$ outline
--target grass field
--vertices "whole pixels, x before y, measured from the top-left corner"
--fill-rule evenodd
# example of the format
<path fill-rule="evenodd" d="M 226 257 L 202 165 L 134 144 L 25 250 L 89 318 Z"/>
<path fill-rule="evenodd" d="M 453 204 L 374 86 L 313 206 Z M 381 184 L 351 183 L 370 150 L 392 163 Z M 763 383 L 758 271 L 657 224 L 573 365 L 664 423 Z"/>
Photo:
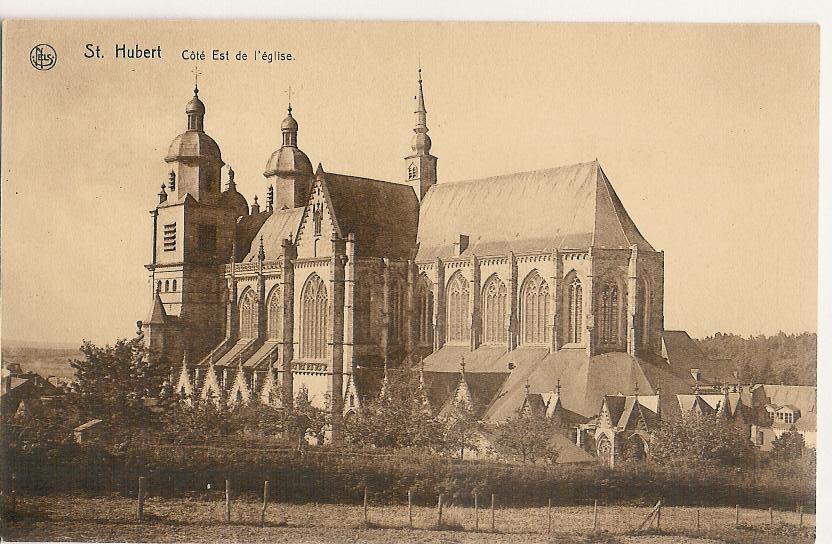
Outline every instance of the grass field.
<path fill-rule="evenodd" d="M 413 507 L 414 529 L 408 528 L 408 506 L 369 506 L 369 527 L 364 527 L 362 506 L 322 504 L 270 504 L 266 517 L 266 527 L 260 527 L 261 502 L 239 499 L 232 502 L 232 524 L 224 524 L 224 504 L 218 495 L 216 501 L 148 498 L 145 507 L 146 522 L 136 522 L 136 501 L 119 497 L 96 498 L 64 495 L 55 497 L 19 497 L 18 504 L 19 519 L 8 523 L 1 529 L 4 540 L 52 541 L 155 542 L 382 542 L 445 543 L 492 542 L 512 543 L 581 542 L 635 543 L 644 544 L 727 542 L 784 543 L 814 542 L 815 515 L 804 514 L 804 529 L 798 530 L 798 515 L 794 512 L 774 511 L 774 526 L 770 525 L 768 510 L 740 509 L 740 529 L 735 528 L 735 510 L 731 508 L 703 508 L 700 512 L 701 532 L 695 533 L 696 508 L 666 506 L 662 511 L 660 534 L 634 536 L 630 534 L 651 509 L 645 507 L 599 506 L 599 532 L 593 535 L 593 507 L 552 507 L 552 535 L 547 535 L 547 508 L 496 508 L 496 532 L 491 533 L 491 514 L 487 508 L 479 511 L 479 533 L 475 532 L 475 509 L 450 506 L 443 511 L 443 521 L 450 527 L 436 531 L 436 507 Z"/>

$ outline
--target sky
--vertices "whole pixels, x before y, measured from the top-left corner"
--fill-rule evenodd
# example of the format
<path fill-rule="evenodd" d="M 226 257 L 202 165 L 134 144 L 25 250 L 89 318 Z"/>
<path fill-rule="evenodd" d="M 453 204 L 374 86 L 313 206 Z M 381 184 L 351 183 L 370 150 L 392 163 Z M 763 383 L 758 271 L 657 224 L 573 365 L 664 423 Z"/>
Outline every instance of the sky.
<path fill-rule="evenodd" d="M 818 27 L 806 25 L 472 24 L 452 23 L 292 23 L 7 21 L 4 30 L 1 235 L 2 340 L 77 342 L 84 338 L 103 343 L 131 335 L 150 307 L 147 271 L 151 245 L 151 211 L 169 168 L 163 160 L 171 140 L 185 128 L 184 108 L 191 95 L 196 64 L 200 72 L 200 96 L 206 106 L 205 129 L 218 143 L 243 195 L 265 197 L 264 166 L 278 146 L 290 86 L 301 148 L 326 170 L 402 182 L 412 129 L 417 66 L 422 65 L 433 154 L 439 157 L 439 182 L 545 168 L 598 159 L 632 218 L 651 245 L 665 252 L 665 329 L 686 329 L 695 337 L 722 331 L 746 335 L 817 330 L 818 150 Z M 249 61 L 191 61 L 180 58 L 183 49 L 212 51 L 248 52 Z M 31 48 L 49 42 L 59 55 L 53 70 L 38 71 L 28 62 Z M 113 59 L 115 44 L 162 49 L 162 59 Z M 249 60 L 255 50 L 292 52 L 293 62 L 269 62 Z M 104 59 L 84 59 L 86 43 L 100 45 Z"/>

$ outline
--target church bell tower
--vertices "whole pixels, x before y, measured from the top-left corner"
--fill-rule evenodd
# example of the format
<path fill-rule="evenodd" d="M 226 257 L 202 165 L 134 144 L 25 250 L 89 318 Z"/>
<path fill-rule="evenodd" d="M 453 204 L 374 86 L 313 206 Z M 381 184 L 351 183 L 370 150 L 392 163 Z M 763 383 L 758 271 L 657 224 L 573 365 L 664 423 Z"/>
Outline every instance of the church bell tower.
<path fill-rule="evenodd" d="M 437 178 L 437 158 L 430 154 L 431 140 L 427 133 L 428 129 L 426 122 L 426 111 L 423 90 L 423 85 L 420 68 L 418 74 L 418 90 L 415 98 L 416 102 L 414 135 L 411 142 L 412 155 L 405 157 L 407 183 L 412 186 L 420 202 L 428 191 L 431 186 L 436 184 Z"/>

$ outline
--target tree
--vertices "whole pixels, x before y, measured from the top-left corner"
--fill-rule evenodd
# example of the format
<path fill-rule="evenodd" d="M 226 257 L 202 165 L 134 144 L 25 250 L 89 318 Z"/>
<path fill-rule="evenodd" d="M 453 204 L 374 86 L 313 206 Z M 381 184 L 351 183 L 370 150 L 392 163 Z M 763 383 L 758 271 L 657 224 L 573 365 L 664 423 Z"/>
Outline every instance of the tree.
<path fill-rule="evenodd" d="M 754 461 L 755 452 L 746 429 L 716 414 L 696 415 L 692 414 L 685 417 L 666 419 L 652 435 L 650 448 L 651 459 L 661 464 L 672 464 L 678 462 L 689 464 L 698 462 L 713 463 L 729 466 L 740 466 L 749 464 Z"/>
<path fill-rule="evenodd" d="M 350 442 L 378 447 L 402 448 L 411 447 L 434 449 L 440 449 L 442 442 L 443 425 L 431 413 L 420 388 L 419 376 L 408 369 L 403 369 L 388 377 L 382 392 L 376 399 L 367 399 L 359 412 L 351 417 L 345 424 L 345 435 Z"/>
<path fill-rule="evenodd" d="M 175 404 L 165 418 L 165 429 L 175 435 L 176 442 L 185 442 L 193 440 L 199 440 L 207 444 L 213 438 L 230 435 L 233 425 L 228 411 L 219 407 L 212 402 L 205 400 L 197 399 L 192 403 L 180 402 Z"/>
<path fill-rule="evenodd" d="M 104 420 L 113 432 L 154 426 L 159 422 L 146 399 L 157 399 L 170 372 L 169 365 L 148 356 L 142 344 L 137 340 L 120 339 L 112 346 L 98 347 L 88 341 L 84 341 L 80 349 L 85 358 L 69 362 L 75 373 L 75 380 L 68 396 L 69 401 L 78 411 L 80 416 L 85 419 L 96 418 Z"/>
<path fill-rule="evenodd" d="M 497 425 L 495 447 L 499 453 L 521 459 L 523 463 L 529 462 L 534 463 L 539 459 L 545 459 L 552 463 L 556 461 L 559 452 L 551 443 L 552 436 L 556 432 L 552 421 L 544 415 L 536 415 L 522 410 L 514 417 Z"/>
<path fill-rule="evenodd" d="M 771 454 L 773 458 L 786 461 L 796 459 L 802 457 L 805 447 L 805 443 L 803 435 L 793 430 L 791 430 L 782 434 L 772 441 L 772 449 Z"/>
<path fill-rule="evenodd" d="M 295 397 L 292 409 L 284 409 L 282 413 L 285 419 L 285 429 L 289 432 L 295 434 L 298 440 L 298 449 L 302 449 L 303 441 L 307 435 L 311 435 L 319 445 L 323 442 L 325 430 L 331 426 L 330 410 L 319 408 L 313 405 L 308 395 L 308 389 L 302 385 Z M 327 404 L 330 404 L 330 399 L 327 399 Z"/>
<path fill-rule="evenodd" d="M 445 423 L 444 446 L 450 452 L 458 451 L 460 460 L 464 458 L 465 449 L 475 452 L 479 452 L 479 436 L 481 425 L 467 399 L 455 398 L 448 415 L 443 418 Z"/>

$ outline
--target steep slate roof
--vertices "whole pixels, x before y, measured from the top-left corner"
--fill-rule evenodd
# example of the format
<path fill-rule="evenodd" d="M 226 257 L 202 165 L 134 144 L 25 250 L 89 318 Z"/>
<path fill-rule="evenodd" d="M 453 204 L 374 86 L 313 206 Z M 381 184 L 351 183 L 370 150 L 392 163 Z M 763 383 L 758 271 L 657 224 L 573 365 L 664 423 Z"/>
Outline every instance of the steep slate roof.
<path fill-rule="evenodd" d="M 160 296 L 159 292 L 155 292 L 152 306 L 147 318 L 144 322 L 146 324 L 165 324 L 169 319 Z"/>
<path fill-rule="evenodd" d="M 776 428 L 790 428 L 794 426 L 797 430 L 812 431 L 817 431 L 817 386 L 772 385 L 764 384 L 752 386 L 752 396 L 758 404 L 770 403 L 782 407 L 790 404 L 800 410 L 800 418 L 793 424 L 782 422 L 776 419 L 772 422 L 764 421 Z"/>
<path fill-rule="evenodd" d="M 290 209 L 276 210 L 270 214 L 264 213 L 241 217 L 237 225 L 237 249 L 238 255 L 245 255 L 241 261 L 256 261 L 258 257 L 260 236 L 263 237 L 264 248 L 267 260 L 276 260 L 282 253 L 282 243 L 284 239 L 290 238 L 294 240 L 303 212 L 303 207 Z"/>
<path fill-rule="evenodd" d="M 412 187 L 407 185 L 345 175 L 323 172 L 323 183 L 339 236 L 345 237 L 350 233 L 354 233 L 357 241 L 357 255 L 362 256 L 388 257 L 408 259 L 412 257 L 412 251 L 415 246 L 419 212 L 419 202 Z"/>
<path fill-rule="evenodd" d="M 692 386 L 696 383 L 690 373 L 691 368 L 699 368 L 701 375 L 700 384 L 718 385 L 724 383 L 729 383 L 734 380 L 730 363 L 724 360 L 710 358 L 699 347 L 686 331 L 664 330 L 662 337 L 662 354 L 667 360 L 673 372 Z"/>
<path fill-rule="evenodd" d="M 471 395 L 473 412 L 476 417 L 482 418 L 490 402 L 508 377 L 508 373 L 493 373 L 469 372 L 466 368 L 465 378 Z M 424 371 L 424 376 L 428 399 L 433 411 L 437 414 L 448 411 L 454 400 L 454 395 L 459 384 L 460 372 L 434 372 Z"/>
<path fill-rule="evenodd" d="M 635 226 L 597 161 L 537 171 L 503 175 L 468 181 L 438 184 L 430 188 L 422 202 L 419 219 L 418 260 L 454 257 L 454 244 L 462 234 L 470 237 L 469 245 L 463 255 L 475 254 L 484 255 L 536 251 L 548 252 L 557 249 L 616 248 L 626 249 L 635 244 L 640 250 L 654 251 Z"/>
<path fill-rule="evenodd" d="M 561 381 L 561 402 L 563 407 L 585 417 L 597 415 L 603 396 L 616 393 L 633 394 L 636 381 L 642 395 L 655 395 L 657 386 L 661 388 L 661 410 L 667 414 L 679 413 L 679 406 L 673 395 L 690 391 L 688 384 L 659 364 L 647 363 L 622 352 L 609 353 L 588 357 L 584 350 L 564 349 L 544 356 L 535 361 L 520 362 L 505 382 L 486 413 L 485 420 L 497 422 L 509 418 L 517 407 L 522 405 L 526 380 L 530 383 L 532 393 L 552 391 L 556 386 L 557 380 Z"/>

